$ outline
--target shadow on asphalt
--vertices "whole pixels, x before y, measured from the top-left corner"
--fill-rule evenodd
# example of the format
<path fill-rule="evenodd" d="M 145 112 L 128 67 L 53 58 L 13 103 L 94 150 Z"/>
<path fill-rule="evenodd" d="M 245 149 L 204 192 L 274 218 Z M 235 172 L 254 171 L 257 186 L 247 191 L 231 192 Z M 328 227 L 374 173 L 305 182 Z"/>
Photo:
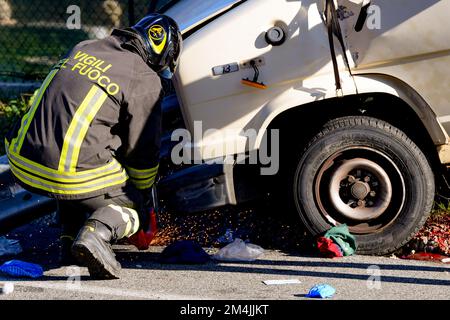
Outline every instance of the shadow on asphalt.
<path fill-rule="evenodd" d="M 202 265 L 172 264 L 162 264 L 158 263 L 159 254 L 146 252 L 142 253 L 138 253 L 118 252 L 117 256 L 121 263 L 123 268 L 128 269 L 165 270 L 221 272 L 244 273 L 264 274 L 290 276 L 295 276 L 360 280 L 367 281 L 369 275 L 365 274 L 356 274 L 337 272 L 313 271 L 285 269 L 276 269 L 265 267 L 255 267 L 255 265 L 260 266 L 285 266 L 310 267 L 337 268 L 346 268 L 367 269 L 374 264 L 343 262 L 326 262 L 318 261 L 314 262 L 300 261 L 286 261 L 264 260 L 259 259 L 253 262 L 239 262 L 239 265 L 221 262 L 217 263 L 212 261 L 206 264 Z M 450 280 L 394 276 L 381 276 L 380 281 L 384 282 L 427 285 L 450 286 Z M 375 264 L 382 270 L 399 270 L 410 271 L 443 272 L 450 271 L 450 268 L 427 266 L 409 266 L 390 264 Z M 135 260 L 139 262 L 138 263 L 141 267 L 137 269 Z"/>
<path fill-rule="evenodd" d="M 259 259 L 252 262 L 238 262 L 229 263 L 212 261 L 203 265 L 193 264 L 162 264 L 158 262 L 160 254 L 156 252 L 116 251 L 117 259 L 121 262 L 123 269 L 150 270 L 188 271 L 221 272 L 275 275 L 285 276 L 302 277 L 331 278 L 357 280 L 367 281 L 369 275 L 340 272 L 319 271 L 318 269 L 314 271 L 302 270 L 303 267 L 315 268 L 363 269 L 367 269 L 374 264 L 364 263 L 329 261 L 296 261 Z M 382 276 L 379 281 L 389 283 L 397 283 L 425 285 L 450 286 L 450 280 L 427 278 L 422 278 L 398 276 Z M 436 266 L 385 264 L 376 264 L 382 270 L 412 271 L 433 272 L 449 272 L 450 268 Z M 29 281 L 67 281 L 67 276 L 55 276 L 47 275 L 38 279 L 0 277 L 0 280 Z M 43 264 L 44 269 L 49 270 L 61 267 L 56 262 L 52 261 L 52 263 Z M 93 281 L 89 276 L 81 276 L 81 281 Z M 295 256 L 310 258 L 314 260 L 319 258 L 302 255 Z M 279 269 L 284 266 L 287 267 L 298 267 L 295 269 Z M 31 261 L 38 263 L 43 261 Z M 50 251 L 55 251 L 55 247 Z"/>
<path fill-rule="evenodd" d="M 327 261 L 319 260 L 311 250 L 296 251 L 276 246 L 281 242 L 273 241 L 276 243 L 270 249 L 281 250 L 282 253 L 292 257 L 305 257 L 311 261 L 298 260 L 300 261 L 259 259 L 253 262 L 229 263 L 217 263 L 212 261 L 204 265 L 186 265 L 164 264 L 158 263 L 159 253 L 155 252 L 121 251 L 116 251 L 117 257 L 124 269 L 147 270 L 195 271 L 258 274 L 305 277 L 349 279 L 367 281 L 368 274 L 355 274 L 341 269 L 367 269 L 374 264 L 334 260 Z M 0 256 L 0 264 L 12 258 L 40 264 L 46 270 L 59 268 L 58 258 L 59 244 L 58 238 L 59 230 L 56 226 L 37 227 L 36 225 L 28 225 L 17 230 L 9 235 L 13 238 L 20 239 L 25 252 L 13 257 Z M 429 285 L 450 286 L 450 280 L 439 279 L 434 273 L 432 278 L 421 278 L 398 276 L 381 276 L 381 282 Z M 382 270 L 428 272 L 439 273 L 449 272 L 450 268 L 438 266 L 387 264 L 375 264 Z M 53 276 L 47 275 L 35 281 L 68 281 L 66 276 Z M 336 268 L 338 272 L 321 270 L 321 268 Z M 30 279 L 8 278 L 17 281 L 30 281 Z M 92 280 L 87 276 L 82 276 L 80 280 Z M 312 272 L 301 268 L 315 268 Z"/>

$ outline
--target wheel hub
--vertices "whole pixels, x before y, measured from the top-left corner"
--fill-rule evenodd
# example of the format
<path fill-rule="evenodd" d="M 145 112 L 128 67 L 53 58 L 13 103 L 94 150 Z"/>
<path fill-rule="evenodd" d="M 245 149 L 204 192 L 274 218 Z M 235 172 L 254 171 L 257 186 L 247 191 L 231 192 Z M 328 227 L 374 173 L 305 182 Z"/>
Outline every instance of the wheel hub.
<path fill-rule="evenodd" d="M 330 195 L 331 203 L 336 210 L 344 216 L 353 220 L 361 221 L 365 221 L 376 218 L 382 215 L 388 207 L 392 197 L 392 185 L 389 177 L 383 168 L 374 162 L 370 160 L 362 158 L 354 158 L 354 159 L 343 161 L 335 170 L 331 177 L 330 184 Z"/>
<path fill-rule="evenodd" d="M 356 181 L 351 187 L 351 193 L 355 199 L 364 200 L 370 192 L 371 191 L 370 187 L 367 183 L 359 181 Z"/>

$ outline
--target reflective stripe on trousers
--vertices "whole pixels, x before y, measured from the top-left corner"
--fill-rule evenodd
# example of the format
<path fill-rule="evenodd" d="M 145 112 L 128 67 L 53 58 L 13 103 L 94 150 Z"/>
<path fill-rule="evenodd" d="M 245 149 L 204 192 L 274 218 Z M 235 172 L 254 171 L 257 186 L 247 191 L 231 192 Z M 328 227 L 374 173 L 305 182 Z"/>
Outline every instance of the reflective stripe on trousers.
<path fill-rule="evenodd" d="M 156 165 L 155 167 L 147 169 L 137 169 L 127 166 L 126 167 L 127 172 L 129 175 L 131 180 L 136 187 L 141 190 L 146 189 L 148 189 L 152 187 L 155 181 L 158 171 L 159 165 Z"/>
<path fill-rule="evenodd" d="M 96 220 L 110 227 L 113 232 L 113 238 L 117 240 L 125 237 L 129 237 L 138 231 L 139 227 L 139 220 L 138 213 L 133 209 L 120 206 L 112 204 L 108 205 L 95 211 L 89 218 L 89 220 Z"/>

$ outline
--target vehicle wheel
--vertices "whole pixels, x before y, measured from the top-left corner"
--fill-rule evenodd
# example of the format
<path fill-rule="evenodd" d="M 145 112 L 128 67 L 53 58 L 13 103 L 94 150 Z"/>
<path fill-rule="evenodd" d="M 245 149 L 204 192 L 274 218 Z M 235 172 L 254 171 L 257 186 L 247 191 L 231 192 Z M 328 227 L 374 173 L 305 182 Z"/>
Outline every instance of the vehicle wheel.
<path fill-rule="evenodd" d="M 321 131 L 310 142 L 299 162 L 294 177 L 294 200 L 297 211 L 308 230 L 314 235 L 320 234 L 333 226 L 345 223 L 358 242 L 358 254 L 374 254 L 381 255 L 393 252 L 408 242 L 424 224 L 432 208 L 435 187 L 433 173 L 426 158 L 418 147 L 402 131 L 383 121 L 369 117 L 356 116 L 335 119 L 325 124 Z"/>

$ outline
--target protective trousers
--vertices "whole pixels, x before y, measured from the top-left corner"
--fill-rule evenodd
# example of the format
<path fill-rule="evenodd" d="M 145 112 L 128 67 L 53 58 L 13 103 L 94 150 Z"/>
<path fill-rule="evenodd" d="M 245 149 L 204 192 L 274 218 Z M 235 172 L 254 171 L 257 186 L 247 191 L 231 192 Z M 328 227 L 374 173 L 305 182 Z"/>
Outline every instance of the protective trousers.
<path fill-rule="evenodd" d="M 130 184 L 122 188 L 120 188 L 99 196 L 87 199 L 77 200 L 58 200 L 58 210 L 60 222 L 62 225 L 62 233 L 61 237 L 73 241 L 76 237 L 78 233 L 87 220 L 95 220 L 102 223 L 110 229 L 112 236 L 112 240 L 117 240 L 125 237 L 129 237 L 138 231 L 139 227 L 139 213 L 143 213 L 144 200 L 140 191 Z"/>

